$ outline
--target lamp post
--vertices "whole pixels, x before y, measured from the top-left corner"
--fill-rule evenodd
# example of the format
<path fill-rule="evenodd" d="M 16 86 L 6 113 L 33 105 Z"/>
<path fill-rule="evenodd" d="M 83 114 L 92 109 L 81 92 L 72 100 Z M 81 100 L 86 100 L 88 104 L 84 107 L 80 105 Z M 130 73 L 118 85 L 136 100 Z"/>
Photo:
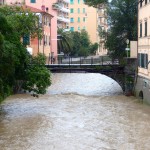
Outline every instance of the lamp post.
<path fill-rule="evenodd" d="M 127 47 L 125 49 L 127 52 L 127 59 L 129 56 L 129 50 L 130 52 L 129 44 L 130 42 L 128 38 L 126 41 Z"/>

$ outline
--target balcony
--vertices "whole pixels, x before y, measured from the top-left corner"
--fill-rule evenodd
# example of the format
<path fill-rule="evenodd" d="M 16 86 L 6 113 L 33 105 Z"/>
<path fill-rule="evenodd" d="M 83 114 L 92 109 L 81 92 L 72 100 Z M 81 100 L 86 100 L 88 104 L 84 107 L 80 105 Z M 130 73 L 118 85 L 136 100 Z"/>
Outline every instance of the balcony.
<path fill-rule="evenodd" d="M 63 12 L 68 13 L 71 11 L 67 8 L 62 7 L 60 10 Z"/>
<path fill-rule="evenodd" d="M 60 7 L 59 3 L 54 3 L 52 6 L 53 9 L 56 10 L 60 10 L 61 9 L 61 5 Z"/>
<path fill-rule="evenodd" d="M 58 10 L 66 13 L 69 13 L 71 11 L 69 9 L 64 7 L 62 4 L 58 3 L 54 3 L 52 6 L 52 7 L 54 10 Z"/>
<path fill-rule="evenodd" d="M 69 30 L 71 29 L 67 28 L 62 31 L 66 32 L 71 31 Z"/>
<path fill-rule="evenodd" d="M 69 4 L 70 2 L 70 0 L 58 0 L 58 2 L 63 2 Z"/>
<path fill-rule="evenodd" d="M 66 3 L 69 4 L 70 2 L 70 0 L 62 0 Z"/>
<path fill-rule="evenodd" d="M 58 16 L 57 19 L 62 22 L 69 23 L 71 21 L 67 18 L 62 17 L 64 16 Z"/>

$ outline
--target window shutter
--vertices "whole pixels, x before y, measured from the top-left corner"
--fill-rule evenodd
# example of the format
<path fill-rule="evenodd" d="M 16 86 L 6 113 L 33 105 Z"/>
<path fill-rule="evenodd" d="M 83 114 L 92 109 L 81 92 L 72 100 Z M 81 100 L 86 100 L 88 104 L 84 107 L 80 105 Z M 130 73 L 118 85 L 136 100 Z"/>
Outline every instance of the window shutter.
<path fill-rule="evenodd" d="M 145 36 L 147 36 L 147 20 L 145 23 Z"/>

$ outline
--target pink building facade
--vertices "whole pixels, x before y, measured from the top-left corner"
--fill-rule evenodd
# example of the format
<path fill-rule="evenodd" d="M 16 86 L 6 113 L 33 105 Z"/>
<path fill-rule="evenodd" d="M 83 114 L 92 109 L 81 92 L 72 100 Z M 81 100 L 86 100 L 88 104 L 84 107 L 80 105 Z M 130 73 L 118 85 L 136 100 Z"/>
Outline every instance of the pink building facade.
<path fill-rule="evenodd" d="M 56 0 L 4 0 L 3 4 L 5 4 L 12 5 L 18 3 L 16 4 L 20 4 L 18 5 L 24 4 L 31 7 L 36 8 L 40 10 L 44 11 L 54 17 L 49 21 L 46 20 L 49 18 L 45 18 L 45 20 L 46 24 L 44 26 L 44 35 L 43 39 L 44 47 L 42 48 L 43 47 L 39 48 L 42 50 L 39 52 L 43 53 L 42 52 L 48 57 L 53 58 L 57 58 L 57 11 L 55 11 L 52 7 L 53 3 L 55 3 L 58 1 Z M 33 50 L 36 45 L 37 45 L 37 41 L 33 40 L 35 41 L 32 41 L 33 45 Z M 47 25 L 46 27 L 47 22 L 49 22 L 50 29 Z"/>

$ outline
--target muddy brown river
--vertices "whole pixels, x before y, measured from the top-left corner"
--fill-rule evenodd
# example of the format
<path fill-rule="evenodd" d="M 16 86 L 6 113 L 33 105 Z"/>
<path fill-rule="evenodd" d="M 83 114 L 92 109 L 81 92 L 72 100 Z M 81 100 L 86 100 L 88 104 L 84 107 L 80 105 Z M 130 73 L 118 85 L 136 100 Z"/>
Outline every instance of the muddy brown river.
<path fill-rule="evenodd" d="M 134 97 L 127 97 L 122 94 L 121 87 L 113 80 L 101 74 L 89 74 L 83 73 L 75 74 L 53 74 L 52 78 L 53 84 L 52 86 L 48 88 L 47 94 L 43 95 L 38 98 L 33 97 L 28 94 L 20 94 L 9 97 L 0 105 L 0 150 L 150 150 L 150 106 L 142 104 Z"/>

